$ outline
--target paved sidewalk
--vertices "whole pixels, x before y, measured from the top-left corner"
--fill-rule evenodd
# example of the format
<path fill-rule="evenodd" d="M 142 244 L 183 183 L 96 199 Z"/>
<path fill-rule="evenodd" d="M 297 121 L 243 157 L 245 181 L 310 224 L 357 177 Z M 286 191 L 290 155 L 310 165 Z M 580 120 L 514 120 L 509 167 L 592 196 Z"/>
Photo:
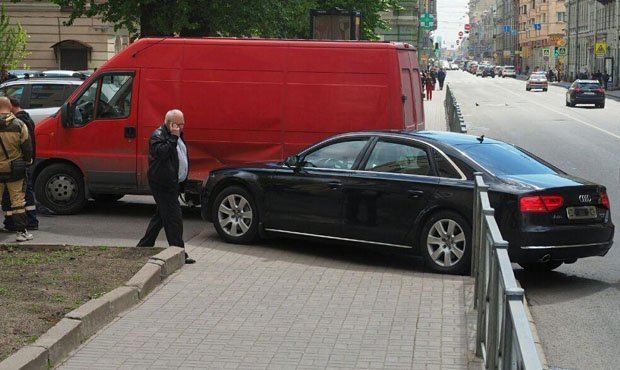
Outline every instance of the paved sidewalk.
<path fill-rule="evenodd" d="M 443 90 L 434 90 L 432 100 L 424 100 L 424 105 L 426 130 L 443 131 L 448 131 L 444 105 L 446 89 L 446 84 L 449 83 L 448 78 L 446 78 L 446 83 Z"/>
<path fill-rule="evenodd" d="M 208 226 L 206 231 L 190 241 L 187 248 L 198 263 L 186 266 L 170 278 L 142 302 L 87 341 L 59 369 L 65 369 L 293 369 L 468 369 L 467 301 L 473 282 L 470 277 L 428 274 L 415 259 L 377 250 L 298 241 L 284 239 L 248 246 L 233 245 L 222 243 L 212 227 Z"/>

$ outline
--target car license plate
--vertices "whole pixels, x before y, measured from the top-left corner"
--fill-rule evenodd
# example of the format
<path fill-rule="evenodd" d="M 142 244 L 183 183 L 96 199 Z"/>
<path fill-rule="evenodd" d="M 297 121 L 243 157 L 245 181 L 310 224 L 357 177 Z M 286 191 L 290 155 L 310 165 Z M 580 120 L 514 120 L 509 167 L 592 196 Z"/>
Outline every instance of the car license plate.
<path fill-rule="evenodd" d="M 593 92 L 584 92 L 584 95 L 595 95 L 595 93 Z"/>
<path fill-rule="evenodd" d="M 567 207 L 566 212 L 567 210 L 567 215 L 568 219 L 591 219 L 597 217 L 597 211 L 595 206 L 584 206 L 580 207 Z"/>

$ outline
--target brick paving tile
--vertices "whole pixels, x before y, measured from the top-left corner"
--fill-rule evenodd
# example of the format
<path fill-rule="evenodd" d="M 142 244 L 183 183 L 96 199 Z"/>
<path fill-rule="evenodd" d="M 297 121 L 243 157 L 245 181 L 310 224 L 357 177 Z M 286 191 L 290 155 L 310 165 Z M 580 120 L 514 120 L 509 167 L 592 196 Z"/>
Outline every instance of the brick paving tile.
<path fill-rule="evenodd" d="M 473 284 L 469 277 L 435 275 L 379 251 L 352 252 L 343 257 L 342 247 L 322 244 L 317 252 L 302 242 L 291 240 L 252 246 L 230 245 L 221 242 L 210 226 L 207 230 L 188 243 L 189 253 L 198 260 L 196 264 L 185 267 L 168 279 L 145 300 L 92 337 L 58 368 L 64 370 L 91 368 L 130 369 L 146 368 L 157 369 L 403 369 L 466 369 L 468 364 L 467 339 L 465 328 L 465 286 Z M 444 92 L 437 91 L 433 101 L 425 102 L 427 121 L 440 119 Z M 326 248 L 333 248 L 338 257 L 334 258 Z"/>

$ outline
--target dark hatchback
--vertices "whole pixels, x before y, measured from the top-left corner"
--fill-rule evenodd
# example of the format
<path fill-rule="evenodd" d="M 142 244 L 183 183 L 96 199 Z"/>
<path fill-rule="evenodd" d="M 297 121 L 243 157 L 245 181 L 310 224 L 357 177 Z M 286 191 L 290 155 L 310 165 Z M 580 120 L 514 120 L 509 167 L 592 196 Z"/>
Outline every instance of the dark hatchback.
<path fill-rule="evenodd" d="M 597 80 L 575 80 L 566 93 L 566 106 L 574 107 L 577 104 L 593 104 L 597 107 L 604 108 L 605 104 L 605 90 Z"/>
<path fill-rule="evenodd" d="M 527 152 L 510 144 L 482 137 L 442 132 L 358 132 L 339 135 L 323 141 L 280 163 L 247 164 L 213 171 L 204 185 L 202 197 L 202 216 L 213 223 L 220 236 L 230 243 L 248 243 L 267 235 L 283 235 L 319 238 L 392 247 L 409 248 L 424 258 L 427 266 L 434 271 L 448 273 L 465 273 L 470 263 L 473 192 L 473 172 L 480 171 L 490 188 L 490 198 L 502 235 L 508 241 L 510 258 L 527 269 L 549 270 L 583 257 L 605 255 L 611 247 L 614 229 L 610 214 L 610 206 L 605 187 L 569 175 Z"/>

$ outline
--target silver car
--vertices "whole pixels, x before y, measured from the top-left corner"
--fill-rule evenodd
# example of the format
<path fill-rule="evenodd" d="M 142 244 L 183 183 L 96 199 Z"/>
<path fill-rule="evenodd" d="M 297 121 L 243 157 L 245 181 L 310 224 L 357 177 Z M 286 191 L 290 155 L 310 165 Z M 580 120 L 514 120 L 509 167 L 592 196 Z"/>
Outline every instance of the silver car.
<path fill-rule="evenodd" d="M 0 85 L 0 95 L 19 100 L 22 108 L 30 114 L 35 124 L 47 117 L 57 112 L 60 107 L 67 99 L 85 80 L 78 78 L 24 78 L 8 81 Z"/>

